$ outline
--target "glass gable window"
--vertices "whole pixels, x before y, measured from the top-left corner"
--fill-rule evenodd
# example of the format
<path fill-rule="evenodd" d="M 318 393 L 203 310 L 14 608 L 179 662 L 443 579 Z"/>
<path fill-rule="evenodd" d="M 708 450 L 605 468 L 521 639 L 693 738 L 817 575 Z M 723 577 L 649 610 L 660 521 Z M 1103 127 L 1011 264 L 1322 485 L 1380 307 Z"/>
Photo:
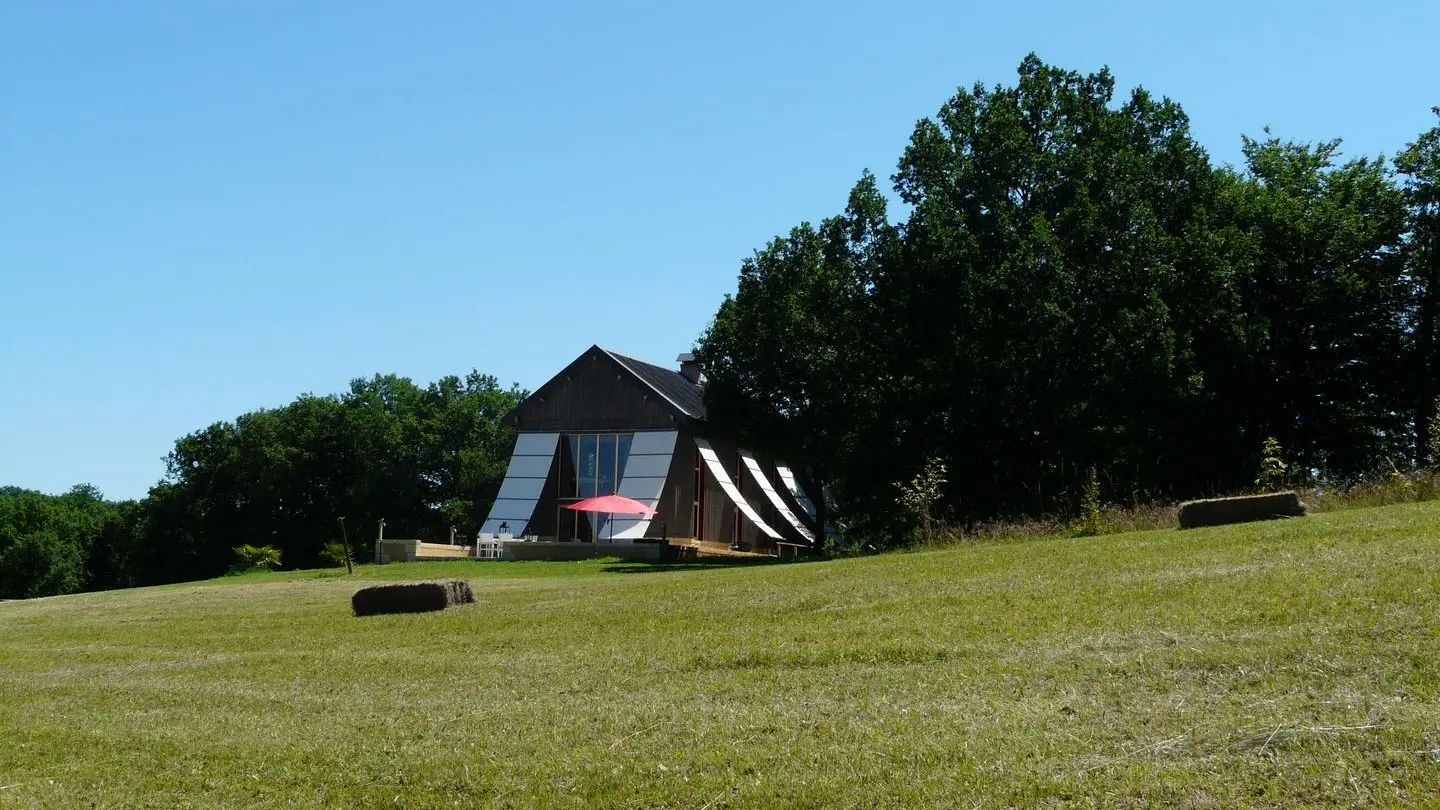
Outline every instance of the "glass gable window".
<path fill-rule="evenodd" d="M 555 465 L 557 479 L 559 538 L 566 540 L 592 541 L 609 519 L 610 515 L 578 513 L 564 508 L 566 504 L 587 498 L 617 493 L 632 444 L 633 434 L 573 434 L 565 436 L 560 448 L 560 463 Z"/>
<path fill-rule="evenodd" d="M 567 436 L 561 451 L 569 455 L 556 468 L 559 476 L 558 489 L 560 498 L 580 499 L 617 493 L 634 434 L 574 434 Z"/>

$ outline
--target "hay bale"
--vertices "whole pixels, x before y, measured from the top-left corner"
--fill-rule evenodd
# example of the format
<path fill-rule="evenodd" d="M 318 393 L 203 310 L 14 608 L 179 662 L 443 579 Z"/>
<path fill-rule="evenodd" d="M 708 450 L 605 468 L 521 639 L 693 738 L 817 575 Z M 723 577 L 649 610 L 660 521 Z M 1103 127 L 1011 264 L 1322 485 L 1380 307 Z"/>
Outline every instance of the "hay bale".
<path fill-rule="evenodd" d="M 1179 522 L 1182 529 L 1240 523 L 1301 516 L 1306 515 L 1306 508 L 1294 491 L 1268 494 L 1197 500 L 1181 503 L 1179 511 Z"/>
<path fill-rule="evenodd" d="M 476 602 L 476 595 L 470 582 L 462 580 L 450 580 L 445 583 L 447 590 L 447 597 L 450 605 L 471 604 Z"/>
<path fill-rule="evenodd" d="M 372 586 L 358 590 L 352 596 L 352 608 L 356 616 L 397 613 L 410 613 L 442 610 L 452 605 L 474 603 L 476 599 L 473 589 L 468 581 L 452 580 L 445 582 L 419 582 Z"/>

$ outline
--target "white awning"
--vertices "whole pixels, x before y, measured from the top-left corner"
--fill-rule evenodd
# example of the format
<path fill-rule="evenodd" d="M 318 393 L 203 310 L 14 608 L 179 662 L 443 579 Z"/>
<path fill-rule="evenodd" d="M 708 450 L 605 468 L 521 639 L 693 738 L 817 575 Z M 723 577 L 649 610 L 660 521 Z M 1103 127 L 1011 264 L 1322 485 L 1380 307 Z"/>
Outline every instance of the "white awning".
<path fill-rule="evenodd" d="M 813 544 L 815 540 L 814 535 L 792 511 L 779 495 L 775 488 L 765 476 L 759 463 L 750 451 L 740 450 L 739 452 L 744 465 L 771 503 L 779 513 L 804 539 Z"/>
<path fill-rule="evenodd" d="M 815 507 L 798 483 L 793 471 L 783 462 L 776 462 L 777 473 L 787 490 L 812 520 L 815 516 Z"/>
<path fill-rule="evenodd" d="M 500 523 L 508 523 L 507 531 L 518 536 L 532 517 L 550 471 L 560 433 L 522 433 L 517 438 L 505 478 L 487 519 L 480 530 L 482 534 L 492 535 L 500 532 Z"/>
<path fill-rule="evenodd" d="M 709 441 L 698 437 L 694 440 L 707 467 L 717 482 L 730 500 L 740 511 L 749 520 L 763 533 L 771 539 L 783 539 L 780 534 L 766 523 L 742 495 L 724 468 Z"/>
<path fill-rule="evenodd" d="M 677 435 L 677 431 L 648 431 L 634 434 L 618 488 L 617 494 L 639 501 L 658 510 L 670 467 Z M 606 526 L 603 518 L 598 536 L 606 540 L 617 539 L 639 539 L 645 537 L 653 516 L 614 515 Z"/>

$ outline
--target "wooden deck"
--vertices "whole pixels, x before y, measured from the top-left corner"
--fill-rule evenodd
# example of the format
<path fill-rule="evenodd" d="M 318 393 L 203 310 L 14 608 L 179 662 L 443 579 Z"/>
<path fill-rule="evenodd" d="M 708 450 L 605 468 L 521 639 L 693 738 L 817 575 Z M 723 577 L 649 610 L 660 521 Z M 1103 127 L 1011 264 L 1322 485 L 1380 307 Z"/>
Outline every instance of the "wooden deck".
<path fill-rule="evenodd" d="M 774 557 L 770 554 L 735 550 L 731 549 L 728 543 L 721 541 L 705 541 L 692 538 L 670 538 L 668 542 L 672 548 L 681 549 L 694 549 L 692 553 L 698 556 L 707 557 L 748 558 L 760 559 Z"/>

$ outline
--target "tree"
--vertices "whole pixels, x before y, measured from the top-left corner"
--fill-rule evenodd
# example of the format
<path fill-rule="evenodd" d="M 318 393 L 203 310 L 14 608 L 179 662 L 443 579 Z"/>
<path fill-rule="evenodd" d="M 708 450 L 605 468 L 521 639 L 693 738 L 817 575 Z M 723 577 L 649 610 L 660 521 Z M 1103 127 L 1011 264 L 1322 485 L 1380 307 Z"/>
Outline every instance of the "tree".
<path fill-rule="evenodd" d="M 827 485 L 843 479 L 849 449 L 867 397 L 864 384 L 870 351 L 867 290 L 876 264 L 894 241 L 894 231 L 886 220 L 886 207 L 872 176 L 867 173 L 853 188 L 845 214 L 823 221 L 818 228 L 804 222 L 742 263 L 737 293 L 724 299 L 712 323 L 699 340 L 695 354 L 706 376 L 704 394 L 710 419 L 751 445 L 806 466 L 818 491 L 811 494 L 819 527 L 827 526 Z"/>
<path fill-rule="evenodd" d="M 1412 373 L 1416 383 L 1414 415 L 1417 459 L 1423 462 L 1428 448 L 1434 445 L 1430 409 L 1440 395 L 1440 339 L 1436 323 L 1440 313 L 1440 124 L 1424 132 L 1395 158 L 1395 166 L 1402 178 L 1405 199 L 1409 212 L 1409 238 L 1406 251 L 1407 277 L 1415 303 L 1415 308 L 1410 351 Z M 1430 463 L 1440 462 L 1440 456 L 1431 453 Z M 1440 117 L 1440 106 L 1431 111 Z"/>
<path fill-rule="evenodd" d="M 700 344 L 711 413 L 753 442 L 814 459 L 824 480 L 838 481 L 843 508 L 883 525 L 896 516 L 895 484 L 913 480 L 933 456 L 948 470 L 944 501 L 961 519 L 1076 509 L 1085 491 L 1135 499 L 1243 490 L 1253 483 L 1257 448 L 1272 434 L 1291 452 L 1296 476 L 1357 477 L 1391 457 L 1412 454 L 1419 403 L 1434 392 L 1434 151 L 1440 136 L 1422 136 L 1398 165 L 1412 177 L 1404 197 L 1379 159 L 1340 160 L 1339 143 L 1245 139 L 1243 167 L 1215 167 L 1190 133 L 1189 119 L 1178 104 L 1138 88 L 1119 100 L 1109 70 L 1086 74 L 1051 66 L 1032 55 L 1021 63 L 1015 84 L 962 90 L 916 126 L 891 181 L 908 214 L 901 225 L 886 221 L 884 200 L 867 173 L 845 213 L 777 239 L 742 265 L 736 293 L 724 301 Z"/>
<path fill-rule="evenodd" d="M 1241 363 L 1244 375 L 1242 417 L 1256 437 L 1274 435 L 1303 469 L 1318 469 L 1338 478 L 1354 478 L 1372 470 L 1383 458 L 1409 454 L 1409 379 L 1405 367 L 1404 321 L 1409 301 L 1400 249 L 1405 225 L 1405 202 L 1389 178 L 1383 161 L 1361 158 L 1338 164 L 1340 142 L 1296 143 L 1269 137 L 1263 141 L 1245 139 L 1246 172 L 1234 176 L 1227 202 L 1234 225 L 1246 234 L 1250 252 L 1242 278 L 1242 311 L 1255 337 Z"/>
<path fill-rule="evenodd" d="M 500 419 L 525 396 L 519 389 L 501 390 L 494 378 L 473 372 L 464 379 L 451 376 L 423 388 L 404 376 L 382 375 L 352 380 L 348 391 L 338 396 L 303 395 L 284 407 L 251 412 L 179 439 L 167 460 L 167 481 L 153 490 L 142 520 L 151 537 L 175 550 L 173 560 L 154 569 L 165 579 L 217 576 L 228 569 L 235 546 L 275 546 L 288 566 L 311 567 L 322 564 L 325 544 L 340 538 L 336 518 L 345 514 L 354 526 L 372 526 L 383 517 L 394 534 L 445 539 L 452 524 L 477 527 L 498 489 L 514 435 Z"/>
<path fill-rule="evenodd" d="M 1178 105 L 1136 89 L 1122 106 L 1113 108 L 1114 81 L 1108 71 L 1085 75 L 1048 66 L 1032 55 L 1021 63 L 1017 85 L 959 92 L 932 118 L 918 123 L 894 177 L 897 192 L 913 210 L 904 230 L 903 260 L 888 267 L 875 293 L 894 328 L 908 403 L 897 408 L 917 415 L 910 444 L 942 447 L 951 477 L 950 502 L 968 502 L 970 516 L 1074 502 L 1084 471 L 1097 466 L 1136 487 L 1180 468 L 1189 437 L 1179 428 L 1203 391 L 1203 357 L 1197 357 L 1191 311 L 1202 316 L 1223 299 L 1223 268 L 1206 264 L 1205 221 L 1216 188 L 1207 158 L 1189 134 L 1188 120 Z"/>
<path fill-rule="evenodd" d="M 10 487 L 0 491 L 0 598 L 24 598 L 72 593 L 93 585 L 95 579 L 87 564 L 92 553 L 115 518 L 121 506 L 107 502 L 93 486 L 81 483 L 59 497 Z"/>

